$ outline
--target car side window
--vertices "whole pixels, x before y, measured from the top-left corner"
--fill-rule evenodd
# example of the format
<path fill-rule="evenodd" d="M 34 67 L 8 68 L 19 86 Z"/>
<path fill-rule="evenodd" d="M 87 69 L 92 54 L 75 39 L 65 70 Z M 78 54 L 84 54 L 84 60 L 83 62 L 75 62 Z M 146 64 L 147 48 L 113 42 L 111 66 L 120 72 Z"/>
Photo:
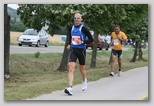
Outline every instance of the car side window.
<path fill-rule="evenodd" d="M 43 37 L 44 35 L 42 31 L 40 31 L 39 34 L 40 37 Z"/>

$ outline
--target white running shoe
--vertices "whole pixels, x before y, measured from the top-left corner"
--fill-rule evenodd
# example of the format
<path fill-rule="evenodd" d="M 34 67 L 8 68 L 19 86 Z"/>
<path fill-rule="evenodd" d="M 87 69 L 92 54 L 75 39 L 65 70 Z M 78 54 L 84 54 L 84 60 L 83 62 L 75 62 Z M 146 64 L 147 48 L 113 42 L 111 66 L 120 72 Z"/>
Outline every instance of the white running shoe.
<path fill-rule="evenodd" d="M 65 93 L 69 95 L 70 95 L 74 94 L 72 92 L 72 87 L 68 87 L 68 88 L 64 90 Z"/>
<path fill-rule="evenodd" d="M 121 71 L 118 71 L 118 76 L 122 75 L 121 74 Z"/>
<path fill-rule="evenodd" d="M 112 76 L 114 76 L 114 72 L 112 70 L 109 75 Z"/>
<path fill-rule="evenodd" d="M 122 71 L 121 69 L 118 73 L 118 76 L 120 76 Z"/>
<path fill-rule="evenodd" d="M 82 81 L 82 91 L 86 90 L 87 88 L 87 78 L 85 78 L 85 81 Z"/>

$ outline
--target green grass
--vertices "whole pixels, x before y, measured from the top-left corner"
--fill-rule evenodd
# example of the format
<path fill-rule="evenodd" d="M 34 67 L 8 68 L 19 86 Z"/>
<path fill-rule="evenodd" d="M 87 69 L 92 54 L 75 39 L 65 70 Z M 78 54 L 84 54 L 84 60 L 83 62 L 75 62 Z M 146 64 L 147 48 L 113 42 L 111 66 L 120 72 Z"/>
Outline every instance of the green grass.
<path fill-rule="evenodd" d="M 55 43 L 49 42 L 49 46 L 65 46 L 65 44 L 63 43 L 55 42 L 57 43 L 53 42 Z"/>
<path fill-rule="evenodd" d="M 57 71 L 58 68 L 60 64 L 62 56 L 62 53 L 40 53 L 39 57 L 37 58 L 35 57 L 36 53 L 33 54 L 14 54 L 10 55 L 10 69 L 11 75 L 10 79 L 5 80 L 4 85 L 4 100 L 23 100 L 31 98 L 44 94 L 50 93 L 56 90 L 63 90 L 68 85 L 67 82 L 68 81 L 67 77 L 68 71 L 62 72 Z M 97 54 L 97 60 L 96 64 L 97 64 L 95 68 L 90 68 L 90 65 L 92 52 L 87 52 L 86 65 L 87 75 L 88 81 L 93 81 L 97 80 L 101 78 L 107 77 L 110 71 L 110 65 L 108 65 L 108 63 L 110 55 L 110 51 L 98 51 Z M 148 66 L 148 51 L 146 50 L 143 51 L 143 56 L 146 61 L 137 61 L 134 63 L 129 62 L 133 56 L 133 52 L 134 51 L 130 50 L 128 51 L 123 51 L 123 56 L 122 60 L 123 62 L 123 71 L 127 71 L 127 70 L 139 67 Z M 78 69 L 78 65 L 77 63 L 76 68 L 74 75 L 74 85 L 82 83 L 81 82 L 81 75 Z M 115 68 L 118 69 L 118 65 L 116 61 Z"/>

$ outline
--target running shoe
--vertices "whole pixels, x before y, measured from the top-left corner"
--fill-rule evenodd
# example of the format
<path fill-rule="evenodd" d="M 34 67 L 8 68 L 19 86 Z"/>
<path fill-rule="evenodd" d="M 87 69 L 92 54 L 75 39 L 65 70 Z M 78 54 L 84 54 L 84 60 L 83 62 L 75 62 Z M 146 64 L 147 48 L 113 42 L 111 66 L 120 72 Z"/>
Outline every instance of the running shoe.
<path fill-rule="evenodd" d="M 82 81 L 82 91 L 86 90 L 87 88 L 87 78 L 85 78 L 85 81 Z"/>
<path fill-rule="evenodd" d="M 121 74 L 121 71 L 118 71 L 118 76 L 122 75 Z"/>
<path fill-rule="evenodd" d="M 112 70 L 109 75 L 112 76 L 114 76 L 114 72 Z"/>
<path fill-rule="evenodd" d="M 122 71 L 120 70 L 122 69 L 119 69 L 118 74 L 118 76 L 120 76 Z"/>
<path fill-rule="evenodd" d="M 65 93 L 69 95 L 70 95 L 74 94 L 72 92 L 72 87 L 68 87 L 68 88 L 64 90 Z"/>

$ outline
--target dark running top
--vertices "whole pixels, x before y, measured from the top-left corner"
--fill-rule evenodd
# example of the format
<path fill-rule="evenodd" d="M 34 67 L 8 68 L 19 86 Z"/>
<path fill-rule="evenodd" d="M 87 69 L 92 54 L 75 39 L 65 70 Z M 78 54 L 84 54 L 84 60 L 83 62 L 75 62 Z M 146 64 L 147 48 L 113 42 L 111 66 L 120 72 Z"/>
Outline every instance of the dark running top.
<path fill-rule="evenodd" d="M 71 27 L 69 33 L 70 31 L 69 36 L 70 34 L 69 38 L 69 42 L 68 42 L 71 46 L 73 48 L 84 48 L 87 46 L 85 45 L 93 42 L 93 38 L 89 30 L 88 31 L 88 27 L 87 29 L 83 24 L 78 25 L 80 26 L 76 26 L 74 25 Z M 80 45 L 75 42 L 75 39 L 79 39 L 84 42 L 82 43 L 84 44 L 80 44 Z"/>

